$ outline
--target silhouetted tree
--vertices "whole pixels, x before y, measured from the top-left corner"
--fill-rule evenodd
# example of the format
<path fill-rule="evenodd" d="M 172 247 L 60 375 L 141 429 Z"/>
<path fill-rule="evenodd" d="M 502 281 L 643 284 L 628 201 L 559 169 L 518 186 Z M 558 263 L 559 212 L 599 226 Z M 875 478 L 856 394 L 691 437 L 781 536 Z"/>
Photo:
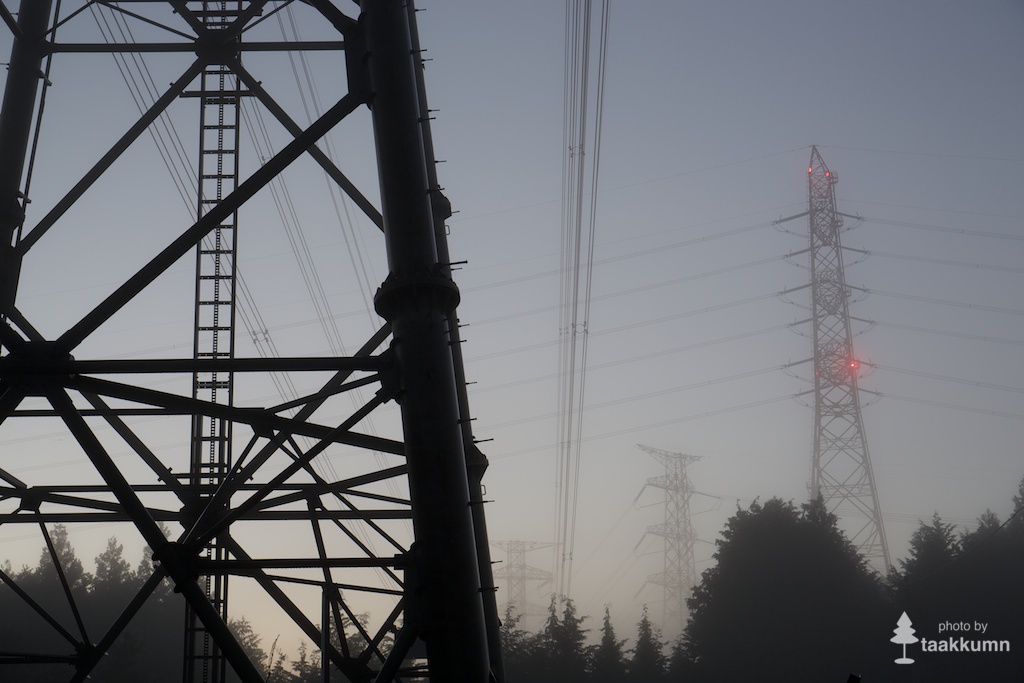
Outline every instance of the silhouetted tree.
<path fill-rule="evenodd" d="M 693 660 L 690 653 L 687 648 L 682 633 L 673 644 L 668 663 L 668 680 L 674 683 L 685 683 L 698 680 L 696 663 Z"/>
<path fill-rule="evenodd" d="M 1020 580 L 1020 567 L 1024 566 L 1024 526 L 1017 520 L 1022 515 L 1011 516 L 1004 523 L 989 509 L 978 518 L 976 528 L 957 535 L 954 525 L 944 523 L 936 513 L 930 524 L 920 523 L 911 540 L 910 555 L 893 579 L 899 610 L 905 610 L 913 620 L 920 637 L 940 640 L 950 636 L 1011 642 L 1011 652 L 933 655 L 923 652 L 915 660 L 915 668 L 925 680 L 1017 680 L 1024 667 L 1024 655 L 1016 645 L 1024 641 L 1024 626 L 1020 619 L 1020 605 L 1024 603 L 1024 586 Z M 939 624 L 968 622 L 970 631 L 938 633 Z M 1014 512 L 1020 509 L 1024 486 L 1023 481 L 1017 495 L 1013 497 Z M 984 635 L 976 630 L 975 623 L 986 624 Z"/>
<path fill-rule="evenodd" d="M 86 572 L 69 539 L 67 528 L 62 524 L 56 524 L 48 533 L 53 546 L 54 553 L 60 566 L 60 570 L 72 591 L 76 595 L 88 589 L 92 581 L 92 576 Z M 49 547 L 45 545 L 41 552 L 40 561 L 36 571 L 36 578 L 40 583 L 59 582 L 58 568 L 54 563 Z"/>
<path fill-rule="evenodd" d="M 583 629 L 582 624 L 588 617 L 578 615 L 573 599 L 565 598 L 562 617 L 554 644 L 562 665 L 560 669 L 564 676 L 563 681 L 581 680 L 586 676 L 587 666 L 586 635 L 590 629 Z"/>
<path fill-rule="evenodd" d="M 11 572 L 9 564 L 3 569 L 7 578 L 39 605 L 74 638 L 81 638 L 84 628 L 88 641 L 99 642 L 153 572 L 148 564 L 145 573 L 132 571 L 117 540 L 112 538 L 96 560 L 96 575 L 88 573 L 76 554 L 66 527 L 57 524 L 48 530 L 58 565 L 44 542 L 38 565 Z M 90 679 L 110 683 L 134 683 L 141 680 L 162 683 L 180 680 L 183 614 L 179 598 L 169 599 L 170 589 L 165 585 L 153 593 L 93 670 Z M 56 627 L 28 605 L 5 583 L 0 589 L 0 641 L 5 651 L 66 655 L 70 644 L 59 633 Z M 0 680 L 30 683 L 68 680 L 72 670 L 66 665 L 33 665 L 0 667 Z M 67 597 L 60 579 L 62 572 L 71 588 L 71 601 Z"/>
<path fill-rule="evenodd" d="M 610 607 L 606 605 L 601 631 L 601 641 L 591 649 L 589 670 L 590 674 L 589 680 L 595 683 L 616 683 L 624 681 L 627 673 L 624 652 L 625 639 L 617 640 L 610 616 Z"/>
<path fill-rule="evenodd" d="M 290 666 L 290 674 L 284 672 L 284 660 L 278 661 L 283 656 L 279 653 L 273 663 L 269 665 L 265 662 L 261 667 L 272 672 L 278 671 L 268 683 L 277 683 L 282 680 L 292 683 L 322 683 L 322 675 L 321 652 L 317 649 L 311 649 L 305 641 L 300 643 L 298 656 Z M 344 612 L 341 616 L 342 630 L 345 635 L 345 646 L 351 656 L 357 657 L 365 651 L 368 645 L 367 641 L 355 626 L 350 618 Z M 384 636 L 377 648 L 382 656 L 386 657 L 394 643 L 392 636 Z M 331 640 L 334 648 L 343 653 L 341 635 L 336 629 L 332 629 Z M 329 664 L 331 680 L 348 681 L 333 664 Z M 355 615 L 361 627 L 366 628 L 370 618 L 369 612 Z M 372 654 L 367 660 L 374 666 L 378 665 L 382 659 Z M 407 678 L 403 680 L 419 680 Z"/>
<path fill-rule="evenodd" d="M 123 557 L 123 546 L 117 542 L 116 537 L 110 537 L 105 551 L 96 557 L 96 571 L 92 585 L 92 591 L 109 591 L 133 585 L 137 582 L 137 578 L 133 573 L 129 564 Z"/>
<path fill-rule="evenodd" d="M 300 643 L 298 655 L 291 665 L 292 675 L 291 680 L 295 683 L 322 683 L 322 676 L 319 653 L 314 656 L 310 652 L 307 643 L 303 641 Z"/>
<path fill-rule="evenodd" d="M 1000 530 L 1003 525 L 996 514 L 988 508 L 977 520 L 977 527 L 972 531 L 965 531 L 961 533 L 959 543 L 961 551 L 969 551 L 979 546 L 992 538 L 993 535 Z"/>
<path fill-rule="evenodd" d="M 627 681 L 637 683 L 659 683 L 665 679 L 667 661 L 663 652 L 663 644 L 660 639 L 660 630 L 650 620 L 647 607 L 644 604 L 641 619 L 637 625 L 637 639 L 636 644 L 632 651 L 633 655 L 629 665 Z"/>
<path fill-rule="evenodd" d="M 943 523 L 937 512 L 933 516 L 931 524 L 926 525 L 922 522 L 912 535 L 910 543 L 910 556 L 905 560 L 900 561 L 903 577 L 916 581 L 921 580 L 951 563 L 958 553 L 960 548 L 955 529 L 955 525 Z"/>
<path fill-rule="evenodd" d="M 1018 485 L 1018 492 L 1012 497 L 1012 509 L 1010 518 L 1007 524 L 1013 528 L 1020 527 L 1024 528 L 1024 477 Z"/>
<path fill-rule="evenodd" d="M 507 683 L 518 683 L 534 680 L 534 673 L 531 666 L 536 658 L 533 651 L 535 644 L 536 636 L 521 629 L 518 626 L 522 618 L 521 614 L 516 613 L 513 606 L 509 604 L 506 608 L 500 627 L 500 633 Z"/>
<path fill-rule="evenodd" d="M 700 681 L 768 680 L 803 681 L 844 680 L 853 670 L 866 675 L 880 667 L 880 647 L 886 643 L 888 603 L 882 584 L 838 528 L 835 516 L 827 512 L 820 498 L 798 509 L 792 504 L 773 498 L 762 505 L 756 501 L 746 510 L 739 509 L 728 522 L 717 544 L 716 565 L 706 570 L 688 602 L 691 613 L 679 658 L 693 660 Z"/>
<path fill-rule="evenodd" d="M 529 671 L 529 680 L 541 683 L 585 680 L 587 672 L 587 649 L 585 645 L 587 629 L 582 629 L 582 622 L 587 618 L 578 616 L 573 600 L 562 598 L 563 607 L 560 619 L 558 611 L 559 600 L 553 595 L 548 610 L 548 616 L 540 632 L 528 641 L 527 655 L 524 668 Z"/>

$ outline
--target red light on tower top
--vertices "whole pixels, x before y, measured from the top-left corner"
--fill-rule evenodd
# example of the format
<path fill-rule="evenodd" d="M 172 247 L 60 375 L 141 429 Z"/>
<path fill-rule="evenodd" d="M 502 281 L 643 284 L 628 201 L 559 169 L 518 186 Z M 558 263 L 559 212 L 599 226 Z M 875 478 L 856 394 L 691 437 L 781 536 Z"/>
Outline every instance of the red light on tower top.
<path fill-rule="evenodd" d="M 812 167 L 808 167 L 808 174 L 813 173 L 813 169 Z"/>
<path fill-rule="evenodd" d="M 854 370 L 858 368 L 859 366 L 859 362 L 855 360 L 851 360 L 849 363 L 849 367 Z"/>

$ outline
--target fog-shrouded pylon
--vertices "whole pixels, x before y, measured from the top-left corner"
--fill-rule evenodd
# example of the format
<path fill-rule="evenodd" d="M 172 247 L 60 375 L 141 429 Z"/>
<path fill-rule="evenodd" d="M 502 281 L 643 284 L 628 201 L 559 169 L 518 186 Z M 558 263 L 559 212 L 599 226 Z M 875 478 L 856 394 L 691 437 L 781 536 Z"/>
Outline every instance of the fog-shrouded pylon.
<path fill-rule="evenodd" d="M 813 347 L 814 436 L 810 483 L 811 498 L 821 496 L 828 510 L 839 516 L 849 538 L 871 565 L 885 573 L 890 565 L 877 488 L 870 460 L 859 395 L 858 380 L 861 364 L 854 352 L 849 311 L 850 290 L 845 279 L 841 241 L 842 219 L 837 209 L 835 196 L 836 174 L 829 170 L 816 147 L 812 147 L 810 162 L 807 169 L 811 276 L 811 316 Z"/>

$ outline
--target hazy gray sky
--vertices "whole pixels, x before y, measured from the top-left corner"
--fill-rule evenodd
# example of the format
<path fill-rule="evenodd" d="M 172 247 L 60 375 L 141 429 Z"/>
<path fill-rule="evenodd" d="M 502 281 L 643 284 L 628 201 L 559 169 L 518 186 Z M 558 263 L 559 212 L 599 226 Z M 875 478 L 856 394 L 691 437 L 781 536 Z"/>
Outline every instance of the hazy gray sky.
<path fill-rule="evenodd" d="M 807 318 L 808 293 L 730 305 L 808 283 L 807 257 L 780 258 L 807 247 L 807 219 L 785 223 L 783 233 L 767 223 L 806 209 L 806 163 L 814 143 L 838 177 L 839 210 L 867 219 L 848 222 L 843 244 L 877 253 L 861 263 L 848 254 L 847 282 L 879 292 L 854 299 L 852 314 L 879 323 L 854 340 L 861 359 L 879 366 L 861 376 L 861 387 L 884 395 L 865 406 L 866 428 L 893 557 L 903 557 L 916 520 L 936 512 L 965 523 L 989 507 L 1004 517 L 1024 469 L 1019 443 L 1024 423 L 1022 286 L 1024 145 L 1022 75 L 1024 11 L 1018 3 L 789 3 L 612 3 L 590 348 L 584 454 L 573 592 L 585 613 L 598 615 L 604 601 L 633 615 L 640 601 L 658 602 L 660 589 L 650 586 L 632 601 L 647 574 L 661 571 L 659 554 L 636 558 L 630 553 L 648 525 L 660 522 L 661 507 L 635 509 L 630 502 L 659 467 L 636 443 L 703 456 L 689 471 L 697 489 L 720 497 L 697 498 L 698 570 L 706 568 L 722 523 L 739 502 L 776 495 L 802 502 L 807 492 L 813 413 L 807 402 L 784 398 L 808 389 L 809 366 L 770 370 L 811 356 L 808 326 L 779 331 L 778 326 Z M 453 252 L 471 262 L 460 275 L 469 376 L 479 436 L 494 438 L 488 482 L 495 539 L 551 540 L 552 533 L 558 314 L 559 220 L 564 6 L 461 2 L 421 11 L 421 31 L 431 56 L 428 77 L 444 183 L 460 213 L 451 220 Z M 530 563 L 546 569 L 549 551 L 535 551 Z M 638 505 L 658 503 L 660 493 L 649 489 Z M 654 552 L 661 542 L 649 537 L 638 552 Z"/>
<path fill-rule="evenodd" d="M 633 552 L 647 525 L 660 522 L 659 492 L 650 490 L 632 504 L 645 481 L 662 471 L 635 443 L 702 456 L 689 470 L 695 486 L 698 572 L 709 566 L 712 543 L 736 505 L 773 496 L 804 501 L 809 476 L 813 412 L 806 396 L 810 366 L 780 367 L 812 355 L 808 326 L 783 327 L 807 317 L 808 292 L 772 295 L 808 283 L 806 257 L 782 258 L 807 246 L 805 219 L 772 228 L 771 221 L 805 210 L 807 161 L 814 143 L 838 178 L 839 210 L 865 218 L 848 221 L 843 244 L 874 253 L 862 263 L 848 257 L 847 282 L 872 291 L 850 304 L 858 322 L 857 352 L 864 362 L 865 424 L 892 554 L 902 558 L 917 520 L 935 512 L 965 524 L 989 507 L 1004 518 L 1024 469 L 1020 446 L 1024 432 L 1024 227 L 1024 89 L 1024 7 L 1012 0 L 968 4 L 931 1 L 832 3 L 787 0 L 780 2 L 615 2 L 611 8 L 587 393 L 573 593 L 583 613 L 597 616 L 608 601 L 624 623 L 661 597 L 650 585 L 635 598 L 647 575 L 661 570 L 660 544 L 651 537 Z M 564 8 L 561 3 L 420 2 L 420 33 L 428 54 L 427 83 L 442 185 L 458 212 L 450 222 L 452 256 L 469 262 L 457 276 L 476 431 L 493 463 L 486 480 L 492 540 L 551 541 L 554 521 L 554 461 L 560 246 Z M 44 332 L 57 335 L 183 228 L 189 213 L 148 139 L 128 156 L 150 170 L 114 172 L 73 215 L 77 228 L 46 236 L 26 264 L 22 299 Z M 30 225 L 138 114 L 108 56 L 56 62 L 39 166 L 51 174 L 33 192 Z M 269 196 L 242 213 L 241 263 L 275 342 L 285 355 L 330 353 Z M 290 192 L 348 352 L 363 342 L 372 322 L 321 175 L 308 162 L 288 171 Z M 153 298 L 114 318 L 78 357 L 120 354 L 187 356 L 191 353 L 191 259 L 184 259 L 154 287 Z M 50 481 L 88 477 L 80 456 L 59 455 L 56 424 L 16 434 L 6 424 L 0 440 L 36 458 L 16 473 Z M 377 195 L 367 119 L 363 112 L 330 136 L 343 166 L 370 196 Z M 367 220 L 355 220 L 373 288 L 386 276 L 378 233 Z M 324 102 L 343 87 L 340 57 L 314 55 L 310 63 Z M 256 56 L 246 63 L 278 95 L 293 92 L 289 66 Z M 152 59 L 153 80 L 162 87 L 184 69 L 187 57 Z M 96 555 L 111 530 L 98 528 L 80 537 L 84 558 Z M 276 403 L 270 387 L 250 386 L 253 404 Z M 97 29 L 84 18 L 64 34 L 93 38 Z M 529 563 L 550 569 L 550 551 L 537 551 Z M 195 106 L 184 102 L 173 112 L 185 123 Z M 531 600 L 543 602 L 550 587 L 531 586 Z M 238 355 L 256 354 L 243 334 Z M 118 101 L 120 117 L 99 114 Z M 351 456 L 340 454 L 334 462 L 341 472 Z M 178 437 L 156 435 L 171 449 Z"/>

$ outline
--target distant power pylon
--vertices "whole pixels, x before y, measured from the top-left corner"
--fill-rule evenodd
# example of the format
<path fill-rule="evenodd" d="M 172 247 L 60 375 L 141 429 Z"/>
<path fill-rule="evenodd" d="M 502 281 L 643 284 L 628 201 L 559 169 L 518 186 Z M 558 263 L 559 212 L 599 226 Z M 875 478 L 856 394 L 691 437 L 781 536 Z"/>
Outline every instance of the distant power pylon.
<path fill-rule="evenodd" d="M 681 628 L 687 593 L 697 583 L 693 550 L 696 538 L 690 517 L 690 500 L 695 490 L 686 473 L 686 465 L 701 459 L 697 456 L 670 452 L 639 444 L 639 448 L 649 454 L 665 466 L 665 475 L 647 479 L 646 485 L 662 489 L 665 493 L 664 523 L 647 527 L 647 532 L 664 538 L 664 565 L 663 572 L 649 576 L 647 582 L 662 586 L 664 590 L 664 625 L 666 629 L 675 632 Z"/>
<path fill-rule="evenodd" d="M 506 551 L 506 564 L 494 572 L 494 578 L 508 580 L 508 598 L 505 606 L 513 608 L 515 613 L 525 616 L 542 616 L 547 614 L 547 607 L 528 601 L 526 594 L 527 581 L 551 581 L 553 577 L 551 572 L 526 565 L 526 552 L 549 547 L 555 544 L 516 540 L 510 541 L 493 542 L 495 546 Z"/>
<path fill-rule="evenodd" d="M 821 496 L 829 511 L 855 521 L 848 531 L 850 539 L 866 559 L 885 571 L 890 565 L 880 506 L 865 435 L 857 383 L 860 364 L 853 349 L 848 301 L 850 290 L 846 283 L 840 237 L 842 220 L 837 210 L 835 196 L 836 175 L 827 168 L 816 147 L 813 147 L 808 169 L 811 278 L 811 297 L 814 355 L 814 436 L 810 488 L 811 497 Z"/>

